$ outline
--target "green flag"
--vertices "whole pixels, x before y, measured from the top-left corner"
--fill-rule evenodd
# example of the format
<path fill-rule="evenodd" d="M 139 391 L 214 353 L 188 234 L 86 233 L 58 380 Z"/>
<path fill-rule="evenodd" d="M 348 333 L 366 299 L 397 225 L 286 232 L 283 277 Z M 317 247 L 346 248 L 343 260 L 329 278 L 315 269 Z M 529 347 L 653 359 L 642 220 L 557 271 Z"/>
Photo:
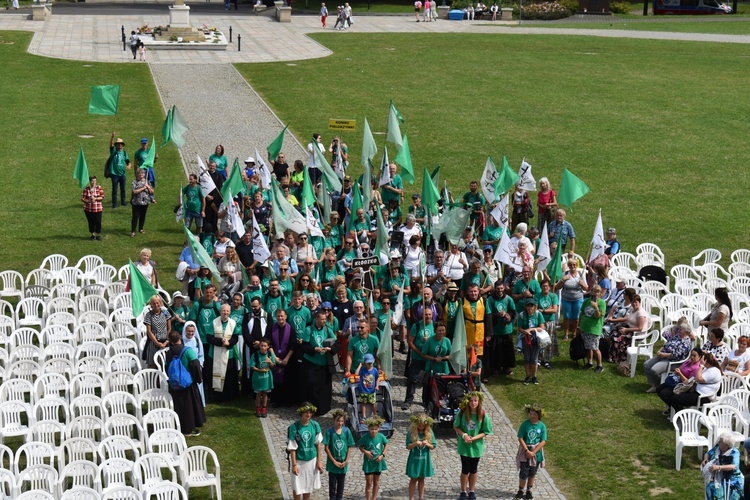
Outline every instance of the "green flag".
<path fill-rule="evenodd" d="M 312 207 L 315 205 L 316 199 L 310 178 L 308 169 L 306 167 L 303 171 L 303 183 L 301 193 L 301 199 L 299 199 L 303 213 L 307 207 Z"/>
<path fill-rule="evenodd" d="M 557 200 L 559 204 L 569 207 L 572 212 L 572 203 L 582 197 L 590 191 L 589 187 L 585 183 L 566 168 L 565 167 L 563 174 L 558 193 Z"/>
<path fill-rule="evenodd" d="M 158 293 L 150 282 L 138 269 L 131 260 L 129 262 L 130 284 L 132 314 L 135 319 L 142 313 L 145 306 L 152 297 Z"/>
<path fill-rule="evenodd" d="M 362 176 L 362 189 L 363 207 L 365 208 L 365 212 L 369 210 L 372 199 L 372 166 L 369 161 L 368 164 L 364 166 L 364 172 Z"/>
<path fill-rule="evenodd" d="M 275 180 L 272 183 L 271 194 L 272 218 L 277 238 L 283 238 L 285 230 L 290 229 L 298 234 L 307 233 L 307 225 L 306 218 L 298 211 L 294 207 L 284 196 L 278 186 Z"/>
<path fill-rule="evenodd" d="M 79 181 L 79 186 L 82 190 L 89 182 L 89 174 L 86 161 L 83 149 L 81 145 L 79 151 L 79 152 L 74 171 L 73 178 Z"/>
<path fill-rule="evenodd" d="M 427 213 L 427 218 L 430 215 L 437 215 L 438 211 L 438 201 L 440 197 L 438 190 L 431 178 L 426 168 L 424 168 L 424 173 L 422 187 L 422 203 Z"/>
<path fill-rule="evenodd" d="M 325 178 L 321 178 L 319 186 L 320 205 L 322 206 L 322 219 L 325 224 L 330 224 L 331 211 L 332 201 L 327 184 Z"/>
<path fill-rule="evenodd" d="M 392 99 L 390 103 L 389 113 L 387 127 L 386 141 L 393 142 L 396 146 L 398 151 L 401 151 L 403 144 L 399 122 L 404 124 L 404 119 L 395 107 Z"/>
<path fill-rule="evenodd" d="M 88 110 L 89 114 L 93 114 L 109 116 L 114 116 L 117 114 L 120 90 L 120 85 L 104 85 L 102 86 L 92 86 L 90 100 Z"/>
<path fill-rule="evenodd" d="M 555 252 L 551 260 L 547 266 L 546 270 L 549 277 L 551 283 L 555 283 L 561 279 L 563 275 L 562 266 L 562 246 L 560 243 L 560 238 L 556 241 L 558 241 Z"/>
<path fill-rule="evenodd" d="M 457 373 L 461 373 L 465 371 L 467 367 L 467 337 L 465 325 L 465 321 L 463 311 L 463 305 L 459 303 L 456 319 L 452 345 L 449 361 L 453 369 Z"/>
<path fill-rule="evenodd" d="M 390 255 L 388 243 L 388 233 L 383 218 L 382 212 L 379 204 L 376 203 L 377 228 L 376 233 L 376 245 L 374 251 L 374 256 L 377 256 L 380 260 L 380 265 L 386 265 L 390 259 Z"/>
<path fill-rule="evenodd" d="M 267 151 L 271 160 L 275 161 L 281 151 L 283 144 L 284 136 L 289 124 L 287 124 L 280 133 L 267 147 Z"/>
<path fill-rule="evenodd" d="M 173 106 L 172 114 L 171 140 L 178 149 L 183 147 L 186 140 L 184 137 L 189 128 L 179 112 L 175 106 Z"/>
<path fill-rule="evenodd" d="M 394 162 L 402 167 L 401 177 L 405 181 L 407 181 L 413 184 L 415 180 L 409 145 L 407 136 L 404 134 L 402 145 L 397 155 L 394 159 Z"/>
<path fill-rule="evenodd" d="M 450 210 L 446 210 L 436 223 L 432 227 L 431 233 L 436 241 L 439 241 L 442 234 L 446 234 L 446 238 L 453 244 L 458 244 L 464 230 L 467 226 L 471 212 L 463 208 L 456 207 Z"/>
<path fill-rule="evenodd" d="M 183 225 L 183 227 L 193 260 L 203 266 L 207 267 L 211 272 L 214 278 L 219 282 L 222 278 L 212 258 L 188 228 Z"/>
<path fill-rule="evenodd" d="M 439 176 L 441 167 L 442 166 L 438 164 L 437 166 L 432 172 L 430 176 L 432 180 L 433 183 L 436 187 L 439 186 Z"/>
<path fill-rule="evenodd" d="M 171 108 L 167 111 L 167 115 L 164 122 L 161 130 L 161 134 L 163 138 L 163 141 L 160 147 L 161 149 L 169 143 L 171 137 L 172 119 L 172 110 Z"/>
<path fill-rule="evenodd" d="M 380 339 L 380 343 L 377 352 L 377 357 L 380 363 L 380 367 L 388 380 L 392 379 L 393 374 L 392 359 L 393 361 L 391 341 L 392 330 L 389 312 L 389 317 L 381 334 Z"/>
<path fill-rule="evenodd" d="M 348 220 L 348 229 L 349 231 L 353 230 L 354 224 L 356 217 L 357 210 L 363 209 L 361 192 L 358 183 L 354 182 L 352 189 L 352 203 L 351 212 L 350 216 Z"/>
<path fill-rule="evenodd" d="M 315 146 L 315 141 L 313 141 L 313 150 L 315 155 L 320 169 L 324 177 L 327 181 L 330 187 L 335 191 L 341 192 L 342 188 L 341 181 L 323 155 L 318 147 Z"/>
<path fill-rule="evenodd" d="M 244 191 L 245 187 L 242 176 L 242 170 L 239 163 L 238 158 L 235 158 L 230 174 L 226 181 L 223 184 L 221 190 L 221 195 L 225 202 L 229 203 L 231 194 L 237 194 Z"/>
<path fill-rule="evenodd" d="M 156 149 L 154 137 L 152 135 L 152 140 L 147 154 L 144 160 L 143 164 L 139 165 L 139 167 L 144 169 L 153 168 L 156 156 Z"/>
<path fill-rule="evenodd" d="M 363 135 L 363 142 L 361 156 L 361 165 L 366 168 L 370 165 L 372 160 L 377 152 L 377 147 L 368 122 L 366 117 L 364 120 Z"/>
<path fill-rule="evenodd" d="M 519 178 L 517 174 L 509 165 L 505 156 L 503 158 L 503 165 L 494 184 L 494 190 L 496 198 L 498 198 L 505 192 L 515 185 Z M 486 200 L 489 202 L 495 200 Z"/>

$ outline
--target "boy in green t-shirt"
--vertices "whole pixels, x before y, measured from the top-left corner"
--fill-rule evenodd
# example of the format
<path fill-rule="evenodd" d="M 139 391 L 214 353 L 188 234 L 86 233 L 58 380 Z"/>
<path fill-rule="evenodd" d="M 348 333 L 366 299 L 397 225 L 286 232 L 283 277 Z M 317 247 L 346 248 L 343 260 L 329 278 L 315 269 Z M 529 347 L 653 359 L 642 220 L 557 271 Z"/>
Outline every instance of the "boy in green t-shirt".
<path fill-rule="evenodd" d="M 584 368 L 589 369 L 593 367 L 593 358 L 596 357 L 597 362 L 596 373 L 603 372 L 601 351 L 599 349 L 599 341 L 601 337 L 606 308 L 606 302 L 601 298 L 601 289 L 597 284 L 591 287 L 591 297 L 584 300 L 581 308 L 580 317 L 580 328 L 584 342 L 584 346 L 588 352 L 588 360 Z"/>

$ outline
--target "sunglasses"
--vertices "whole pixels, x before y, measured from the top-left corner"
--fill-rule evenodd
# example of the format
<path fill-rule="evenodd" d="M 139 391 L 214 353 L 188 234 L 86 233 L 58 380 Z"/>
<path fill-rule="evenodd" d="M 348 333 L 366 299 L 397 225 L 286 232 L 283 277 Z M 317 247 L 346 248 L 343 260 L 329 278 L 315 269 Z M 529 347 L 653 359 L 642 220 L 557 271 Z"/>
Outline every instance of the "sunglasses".
<path fill-rule="evenodd" d="M 383 302 L 380 304 L 385 305 L 389 305 L 392 303 L 390 302 Z"/>

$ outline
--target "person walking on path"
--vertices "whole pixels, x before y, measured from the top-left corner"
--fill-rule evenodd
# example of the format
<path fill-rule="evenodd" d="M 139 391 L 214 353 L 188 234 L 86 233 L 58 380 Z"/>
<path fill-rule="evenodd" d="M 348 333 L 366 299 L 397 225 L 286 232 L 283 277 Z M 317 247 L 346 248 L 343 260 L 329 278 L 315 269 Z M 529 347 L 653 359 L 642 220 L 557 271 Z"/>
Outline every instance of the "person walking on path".
<path fill-rule="evenodd" d="M 117 189 L 119 184 L 120 198 L 120 205 L 125 206 L 125 179 L 126 181 L 125 171 L 131 169 L 129 156 L 124 149 L 124 141 L 120 138 L 115 139 L 115 133 L 113 130 L 110 140 L 109 148 L 110 152 L 108 163 L 112 185 L 112 208 L 117 208 Z"/>
<path fill-rule="evenodd" d="M 321 5 L 320 14 L 321 18 L 322 28 L 326 28 L 327 27 L 326 22 L 328 15 L 328 10 L 324 2 Z"/>
<path fill-rule="evenodd" d="M 92 240 L 101 240 L 101 226 L 103 207 L 104 192 L 102 187 L 98 185 L 96 176 L 89 176 L 89 185 L 83 189 L 82 198 L 84 212 L 88 222 L 88 226 Z"/>
<path fill-rule="evenodd" d="M 138 36 L 135 31 L 131 31 L 131 35 L 129 39 L 129 43 L 131 51 L 133 56 L 133 60 L 136 60 L 138 52 L 139 44 L 140 40 Z"/>

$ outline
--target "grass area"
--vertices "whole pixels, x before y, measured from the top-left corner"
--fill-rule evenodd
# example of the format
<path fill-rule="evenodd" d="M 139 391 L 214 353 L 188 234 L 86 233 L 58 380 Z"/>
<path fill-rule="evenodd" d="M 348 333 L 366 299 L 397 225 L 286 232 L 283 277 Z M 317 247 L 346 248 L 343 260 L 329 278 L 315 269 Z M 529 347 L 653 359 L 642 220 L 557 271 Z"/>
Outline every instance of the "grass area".
<path fill-rule="evenodd" d="M 330 117 L 357 119 L 358 132 L 343 134 L 350 147 L 350 160 L 357 175 L 363 118 L 367 117 L 381 148 L 390 97 L 406 120 L 401 129 L 408 134 L 418 181 L 405 192 L 419 192 L 422 168 L 442 164 L 441 179 L 447 179 L 454 193 L 462 194 L 471 179 L 478 179 L 488 153 L 498 162 L 504 154 L 515 169 L 526 154 L 538 179 L 545 174 L 557 187 L 563 167 L 567 167 L 591 186 L 591 192 L 577 203 L 569 218 L 578 231 L 580 251 L 585 254 L 599 207 L 603 210 L 604 226 L 616 226 L 625 250 L 633 251 L 639 242 L 655 242 L 665 251 L 669 265 L 686 262 L 702 248 L 716 247 L 728 257 L 730 251 L 747 245 L 749 233 L 744 224 L 717 232 L 717 221 L 743 219 L 743 207 L 733 193 L 749 188 L 744 166 L 750 156 L 750 146 L 734 138 L 746 117 L 745 92 L 733 82 L 749 68 L 744 46 L 617 39 L 487 35 L 364 35 L 349 33 L 344 37 L 313 35 L 334 52 L 328 59 L 284 64 L 237 65 L 243 74 L 301 139 L 320 131 L 327 141 L 334 133 L 323 128 Z M 537 388 L 497 381 L 490 387 L 516 426 L 523 420 L 522 405 L 537 400 L 550 409 L 550 472 L 568 498 L 641 498 L 657 495 L 694 497 L 701 488 L 694 449 L 685 453 L 683 472 L 674 471 L 674 431 L 661 414 L 663 406 L 656 396 L 645 394 L 645 378 L 640 374 L 634 379 L 618 377 L 610 367 L 600 376 L 573 370 L 565 351 L 551 373 L 542 373 L 542 385 Z M 338 68 L 347 78 L 333 80 L 323 68 Z M 290 87 L 288 81 L 305 81 L 304 86 Z"/>
<path fill-rule="evenodd" d="M 520 26 L 526 28 L 533 27 L 579 29 L 603 29 L 637 31 L 646 31 L 692 33 L 739 35 L 750 35 L 750 25 L 746 20 L 740 21 L 729 20 L 720 22 L 704 22 L 695 20 L 660 22 L 639 22 L 635 20 L 629 21 L 618 16 L 610 22 L 596 23 L 592 22 L 570 23 L 547 23 L 543 24 L 531 22 L 525 22 Z"/>
<path fill-rule="evenodd" d="M 31 33 L 0 32 L 0 58 L 5 68 L 0 77 L 4 105 L 0 109 L 0 120 L 8 125 L 0 137 L 0 163 L 9 175 L 18 179 L 5 182 L 9 199 L 0 209 L 0 217 L 4 222 L 0 236 L 0 269 L 18 269 L 24 273 L 38 266 L 45 255 L 56 253 L 67 255 L 74 265 L 78 258 L 91 252 L 100 255 L 108 262 L 119 266 L 137 257 L 140 247 L 148 244 L 161 270 L 162 281 L 170 291 L 177 284 L 172 278 L 184 237 L 172 214 L 179 184 L 184 183 L 184 175 L 177 152 L 171 145 L 162 149 L 157 167 L 157 205 L 151 205 L 147 220 L 145 237 L 129 238 L 131 212 L 127 207 L 111 210 L 106 202 L 103 223 L 103 242 L 90 241 L 80 201 L 80 191 L 72 177 L 79 145 L 83 144 L 90 172 L 101 178 L 109 201 L 110 184 L 103 176 L 103 164 L 108 155 L 109 135 L 114 125 L 112 117 L 88 115 L 89 86 L 118 83 L 122 86 L 116 132 L 126 140 L 126 149 L 131 155 L 141 136 L 158 137 L 164 114 L 147 66 L 124 64 L 89 64 L 33 56 L 26 53 Z M 208 420 L 202 436 L 191 439 L 191 443 L 210 446 L 217 452 L 222 468 L 222 487 L 225 498 L 277 498 L 280 494 L 259 421 L 251 416 L 249 401 L 225 406 L 210 405 L 207 410 Z M 198 489 L 190 498 L 209 498 L 208 489 Z M 79 134 L 94 135 L 91 139 L 80 138 Z"/>

